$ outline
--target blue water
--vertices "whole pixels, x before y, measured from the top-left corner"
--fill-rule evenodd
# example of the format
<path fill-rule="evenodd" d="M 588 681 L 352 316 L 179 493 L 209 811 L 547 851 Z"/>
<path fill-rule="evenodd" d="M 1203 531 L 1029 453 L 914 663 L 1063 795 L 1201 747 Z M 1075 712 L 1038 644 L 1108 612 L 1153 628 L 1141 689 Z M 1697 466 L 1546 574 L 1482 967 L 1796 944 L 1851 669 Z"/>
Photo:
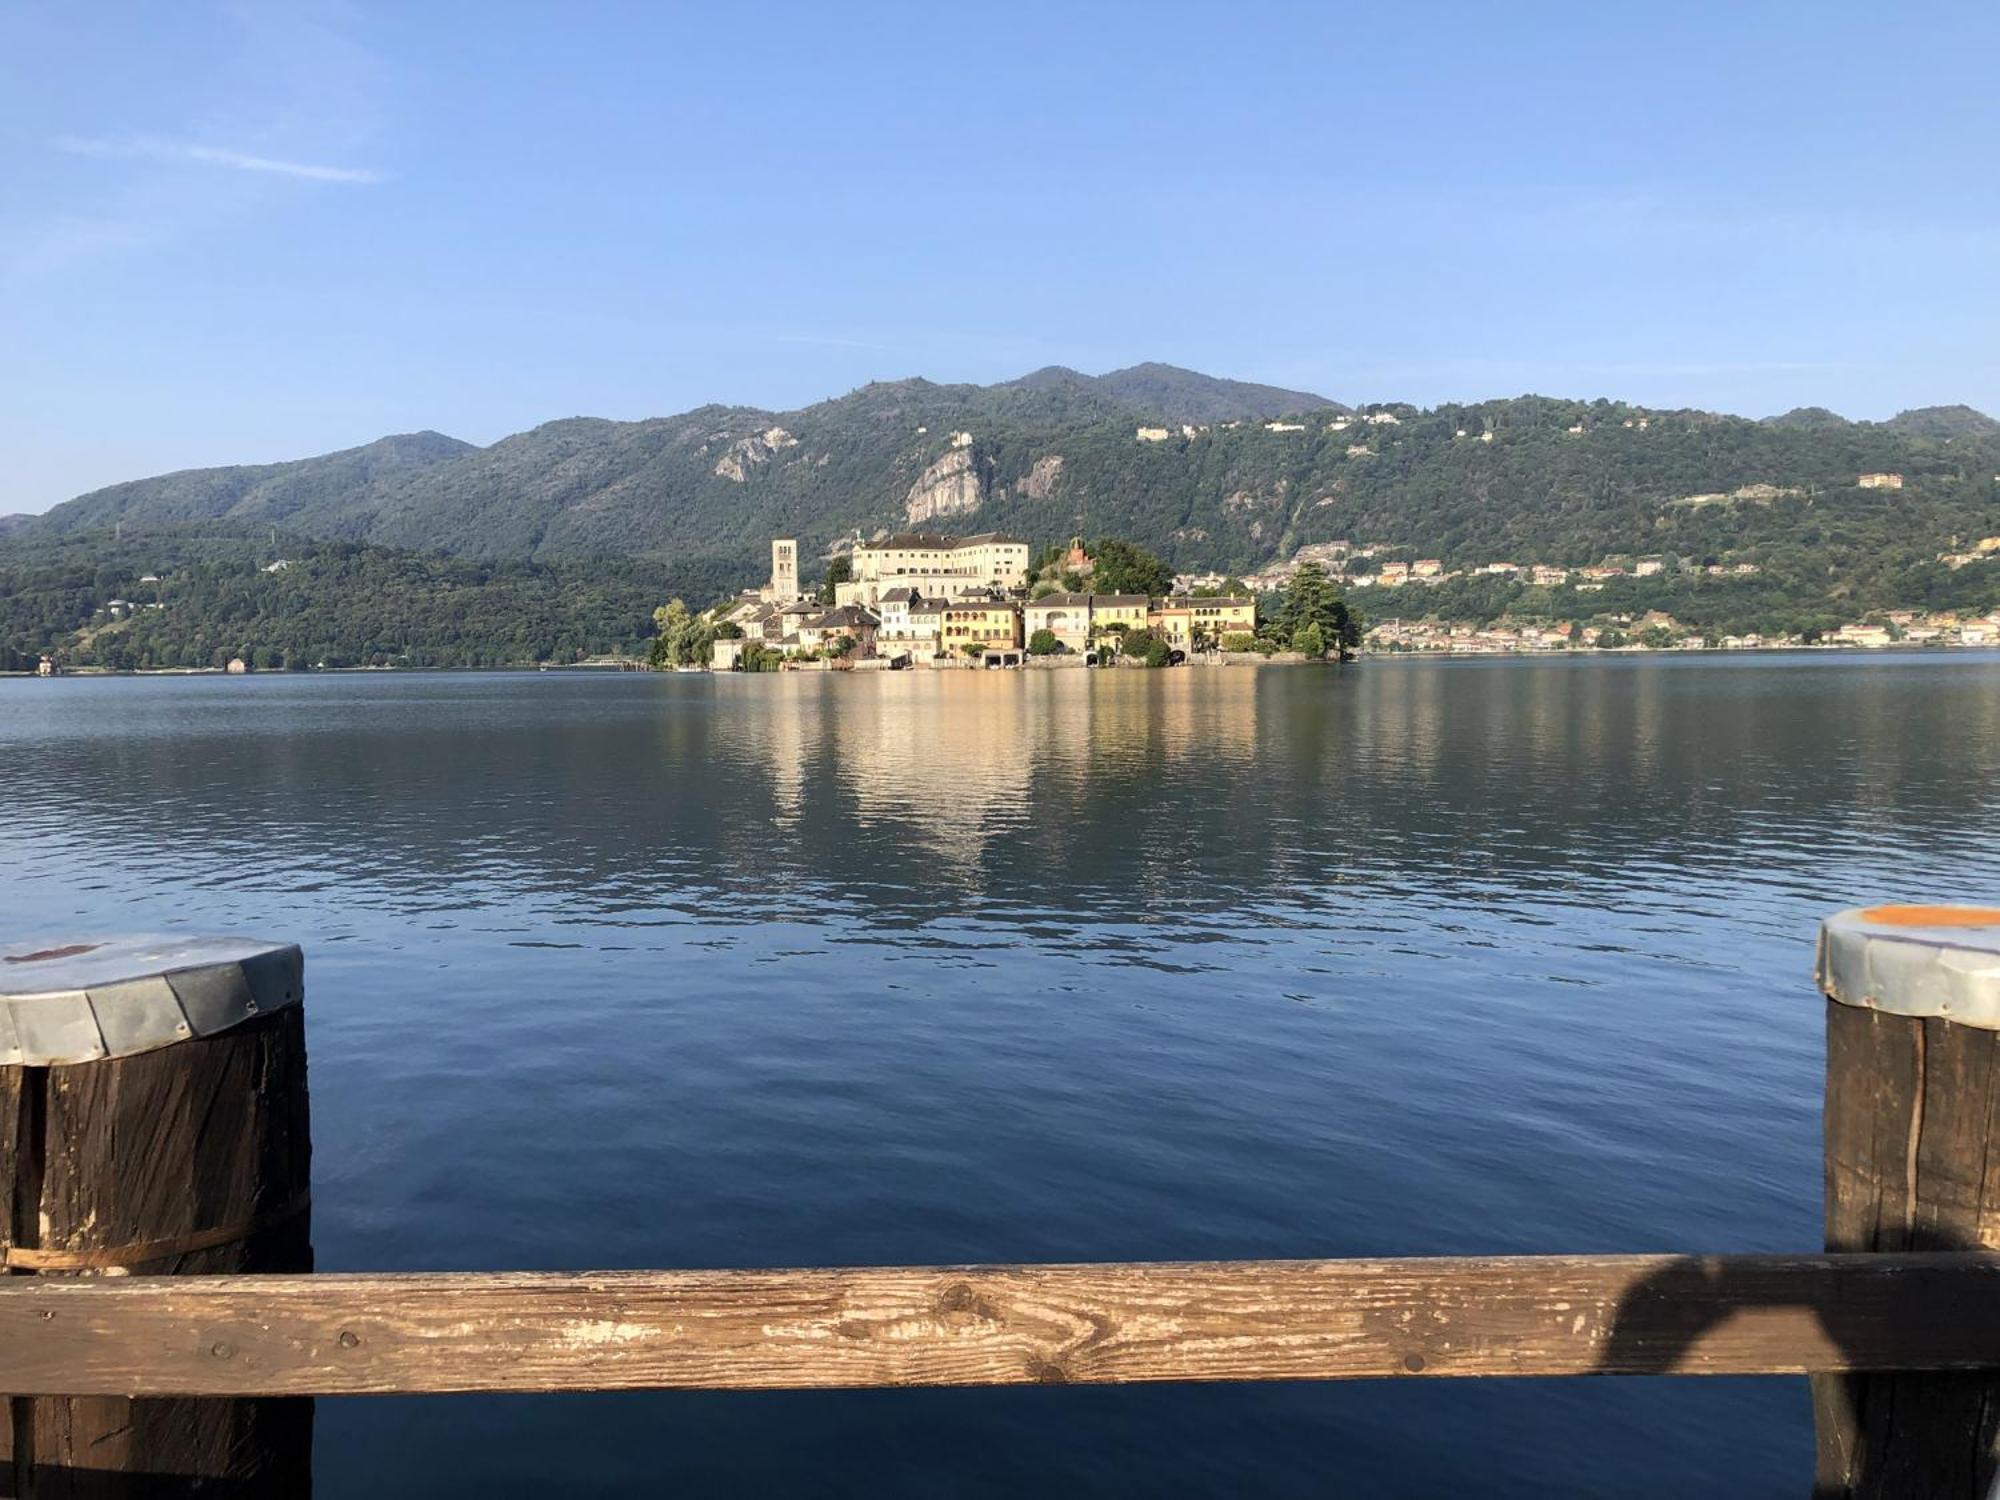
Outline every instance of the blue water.
<path fill-rule="evenodd" d="M 1816 920 L 1852 903 L 2000 894 L 2000 656 L 1945 654 L 1400 663 L 1330 670 L 720 677 L 396 675 L 0 682 L 0 939 L 188 927 L 294 938 L 306 946 L 316 1162 L 314 1228 L 321 1269 L 668 1267 L 1565 1251 L 1780 1251 L 1818 1246 L 1822 1006 L 1809 980 Z M 315 1464 L 320 1495 L 647 1493 L 866 1495 L 1801 1495 L 1809 1485 L 1810 1423 L 1803 1381 L 1644 1379 L 322 1401 Z"/>

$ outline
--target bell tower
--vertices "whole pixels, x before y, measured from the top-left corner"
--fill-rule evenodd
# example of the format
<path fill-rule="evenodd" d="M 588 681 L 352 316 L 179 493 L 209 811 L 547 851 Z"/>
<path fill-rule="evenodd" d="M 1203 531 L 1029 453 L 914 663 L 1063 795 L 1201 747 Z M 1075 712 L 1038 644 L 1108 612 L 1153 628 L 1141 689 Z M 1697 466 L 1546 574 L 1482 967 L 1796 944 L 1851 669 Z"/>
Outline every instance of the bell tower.
<path fill-rule="evenodd" d="M 781 604 L 792 602 L 799 595 L 798 558 L 798 543 L 796 539 L 773 539 L 771 546 L 771 577 L 768 591 L 772 601 Z"/>

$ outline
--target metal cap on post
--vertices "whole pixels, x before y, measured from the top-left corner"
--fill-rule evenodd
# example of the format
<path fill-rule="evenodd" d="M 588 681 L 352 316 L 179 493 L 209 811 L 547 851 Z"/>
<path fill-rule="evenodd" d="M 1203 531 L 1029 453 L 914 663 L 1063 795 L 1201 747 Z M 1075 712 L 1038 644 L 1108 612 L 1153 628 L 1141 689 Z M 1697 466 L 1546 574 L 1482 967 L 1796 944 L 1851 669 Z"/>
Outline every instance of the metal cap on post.
<path fill-rule="evenodd" d="M 1888 905 L 1845 911 L 1822 923 L 1816 971 L 1822 993 L 1840 1003 L 1915 1018 L 1934 1017 L 1987 1030 L 2000 1030 L 2000 908 L 1969 905 Z"/>
<path fill-rule="evenodd" d="M 1839 1252 L 1993 1251 L 2000 1242 L 2000 906 L 1968 905 L 1881 905 L 1843 912 L 1823 922 L 1816 971 L 1826 1002 L 1827 1067 L 1824 1118 L 1826 1248 Z M 1814 1377 L 1819 1452 L 1815 1494 L 1820 1500 L 1930 1496 L 1986 1497 L 2000 1462 L 2000 1382 L 1990 1375 L 1915 1374 Z"/>
<path fill-rule="evenodd" d="M 168 935 L 0 945 L 0 1274 L 68 1278 L 310 1271 L 312 1267 L 309 1214 L 310 1152 L 301 950 L 294 944 Z M 29 1490 L 74 1491 L 138 1484 L 147 1494 L 304 1493 L 310 1482 L 311 1403 L 299 1400 L 35 1396 L 10 1399 L 0 1417 L 0 1468 Z"/>
<path fill-rule="evenodd" d="M 194 1037 L 214 1035 L 259 1015 L 303 1002 L 303 957 L 298 946 L 227 938 L 178 936 L 114 938 L 54 945 L 0 947 L 0 1065 L 46 1066 L 136 1055 Z"/>

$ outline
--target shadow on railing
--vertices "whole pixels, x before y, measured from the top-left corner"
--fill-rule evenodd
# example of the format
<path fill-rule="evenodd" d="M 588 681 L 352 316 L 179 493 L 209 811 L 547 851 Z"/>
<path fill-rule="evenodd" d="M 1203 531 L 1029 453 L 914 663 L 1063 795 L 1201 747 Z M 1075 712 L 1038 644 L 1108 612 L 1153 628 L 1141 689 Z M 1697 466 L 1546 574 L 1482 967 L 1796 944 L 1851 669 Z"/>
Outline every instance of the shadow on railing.
<path fill-rule="evenodd" d="M 2000 1357 L 2000 1302 L 1972 1288 L 2000 1284 L 2000 1258 L 1933 1232 L 1922 1252 L 1896 1257 L 1908 1266 L 1892 1306 L 1830 1278 L 1774 1278 L 1758 1264 L 1730 1258 L 1684 1257 L 1630 1288 L 1616 1310 L 1603 1361 L 1608 1372 L 1681 1374 L 1694 1351 L 1729 1337 L 1754 1344 L 1759 1326 L 1808 1314 L 1822 1348 L 1798 1348 L 1811 1381 L 1818 1448 L 1813 1490 L 1814 1500 L 1856 1500 L 1867 1495 L 1988 1497 L 1995 1485 Z"/>

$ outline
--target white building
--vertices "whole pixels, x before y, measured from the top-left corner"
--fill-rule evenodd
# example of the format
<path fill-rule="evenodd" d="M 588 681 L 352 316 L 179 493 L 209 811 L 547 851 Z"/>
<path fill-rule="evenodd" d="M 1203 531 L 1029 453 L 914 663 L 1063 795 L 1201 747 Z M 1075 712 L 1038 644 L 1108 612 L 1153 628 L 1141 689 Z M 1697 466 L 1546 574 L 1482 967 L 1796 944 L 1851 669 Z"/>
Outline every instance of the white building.
<path fill-rule="evenodd" d="M 995 531 L 962 538 L 925 534 L 896 534 L 875 542 L 857 543 L 853 551 L 853 580 L 836 588 L 837 601 L 875 608 L 889 591 L 900 588 L 923 598 L 955 599 L 992 590 L 1010 591 L 1025 588 L 1029 566 L 1029 543 L 1022 539 Z"/>

